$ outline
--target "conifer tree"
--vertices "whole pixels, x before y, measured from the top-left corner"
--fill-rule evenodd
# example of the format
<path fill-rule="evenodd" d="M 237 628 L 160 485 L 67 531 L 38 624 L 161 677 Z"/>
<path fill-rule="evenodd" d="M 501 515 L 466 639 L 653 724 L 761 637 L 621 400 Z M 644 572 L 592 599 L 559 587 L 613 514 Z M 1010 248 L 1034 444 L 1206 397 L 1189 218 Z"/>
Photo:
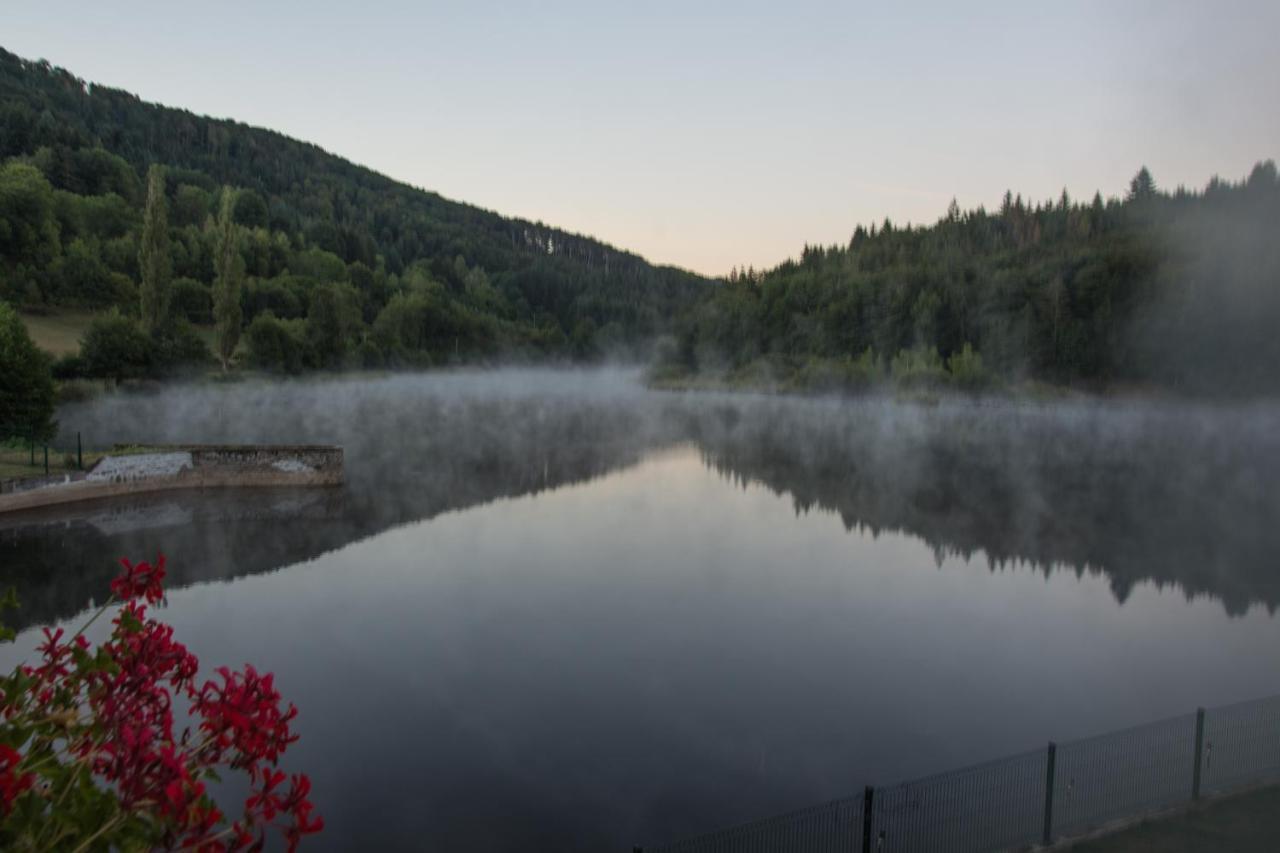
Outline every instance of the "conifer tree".
<path fill-rule="evenodd" d="M 1148 168 L 1144 165 L 1131 181 L 1129 196 L 1129 200 L 1144 200 L 1155 195 L 1157 188 L 1154 180 Z"/>

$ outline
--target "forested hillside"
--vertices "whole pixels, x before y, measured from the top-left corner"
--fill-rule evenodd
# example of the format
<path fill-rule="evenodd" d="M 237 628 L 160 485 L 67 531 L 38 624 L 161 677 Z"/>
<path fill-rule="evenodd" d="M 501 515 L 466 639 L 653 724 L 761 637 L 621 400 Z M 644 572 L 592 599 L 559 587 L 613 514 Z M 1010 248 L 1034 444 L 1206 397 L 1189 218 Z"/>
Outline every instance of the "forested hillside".
<path fill-rule="evenodd" d="M 245 332 L 236 358 L 279 369 L 437 363 L 501 355 L 589 355 L 641 345 L 655 336 L 707 283 L 689 272 L 647 264 L 643 259 L 592 239 L 468 206 L 408 186 L 278 133 L 144 102 L 132 94 L 86 82 L 46 63 L 24 60 L 0 49 L 0 297 L 28 312 L 64 307 L 121 309 L 120 323 L 97 331 L 116 356 L 140 349 L 134 371 L 201 356 L 201 345 L 183 324 L 213 324 L 218 282 L 224 277 L 240 308 L 239 318 L 225 305 L 222 327 L 238 322 Z M 148 205 L 148 171 L 155 165 L 158 196 Z M 152 343 L 141 340 L 129 326 L 136 315 Z M 165 316 L 147 318 L 146 298 Z M 158 296 L 147 297 L 148 280 L 159 282 Z"/>
<path fill-rule="evenodd" d="M 857 228 L 847 246 L 806 247 L 801 257 L 766 272 L 736 271 L 683 320 L 678 347 L 669 352 L 661 375 L 673 380 L 706 374 L 747 384 L 767 381 L 807 388 L 860 388 L 887 378 L 900 384 L 980 387 L 1003 381 L 1030 379 L 1095 388 L 1137 384 L 1194 393 L 1256 394 L 1280 391 L 1280 185 L 1274 162 L 1266 161 L 1239 184 L 1213 179 L 1203 191 L 1162 191 L 1145 167 L 1136 175 L 1124 197 L 1076 202 L 1064 192 L 1059 199 L 1035 204 L 1008 193 L 999 211 L 961 211 L 955 203 L 936 224 L 926 227 L 883 225 Z"/>

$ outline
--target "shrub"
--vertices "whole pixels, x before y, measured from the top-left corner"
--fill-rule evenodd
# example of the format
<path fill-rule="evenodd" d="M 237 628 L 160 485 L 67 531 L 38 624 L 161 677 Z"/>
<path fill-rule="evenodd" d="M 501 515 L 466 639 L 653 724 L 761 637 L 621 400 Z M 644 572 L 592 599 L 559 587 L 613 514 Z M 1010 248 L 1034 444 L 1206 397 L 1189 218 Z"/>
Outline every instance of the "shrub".
<path fill-rule="evenodd" d="M 94 320 L 86 331 L 81 341 L 81 354 L 86 375 L 96 377 L 109 378 L 119 381 L 146 375 L 153 368 L 156 346 L 152 339 L 143 332 L 136 322 L 113 309 L 110 313 Z"/>
<path fill-rule="evenodd" d="M 213 363 L 213 356 L 205 342 L 185 320 L 180 319 L 158 330 L 153 337 L 154 345 L 152 371 L 168 373 L 185 368 L 196 368 L 208 366 Z"/>
<path fill-rule="evenodd" d="M 981 354 L 973 350 L 970 344 L 965 343 L 961 351 L 952 354 L 947 360 L 947 368 L 951 376 L 952 381 L 958 386 L 970 390 L 976 390 L 988 384 L 990 378 L 984 369 Z"/>
<path fill-rule="evenodd" d="M 890 371 L 895 384 L 905 388 L 916 387 L 931 387 L 944 384 L 949 378 L 940 355 L 935 348 L 918 347 L 908 350 L 902 350 L 892 359 Z"/>
<path fill-rule="evenodd" d="M 78 353 L 68 353 L 54 360 L 52 364 L 52 374 L 55 379 L 62 381 L 79 378 L 86 376 L 86 365 L 82 356 Z"/>
<path fill-rule="evenodd" d="M 306 331 L 306 320 L 280 320 L 269 311 L 254 318 L 245 333 L 249 364 L 263 370 L 295 374 L 301 372 L 308 361 Z"/>
<path fill-rule="evenodd" d="M 174 314 L 192 323 L 207 324 L 212 323 L 212 300 L 210 289 L 205 285 L 191 278 L 183 277 L 174 280 L 171 285 L 171 303 Z"/>

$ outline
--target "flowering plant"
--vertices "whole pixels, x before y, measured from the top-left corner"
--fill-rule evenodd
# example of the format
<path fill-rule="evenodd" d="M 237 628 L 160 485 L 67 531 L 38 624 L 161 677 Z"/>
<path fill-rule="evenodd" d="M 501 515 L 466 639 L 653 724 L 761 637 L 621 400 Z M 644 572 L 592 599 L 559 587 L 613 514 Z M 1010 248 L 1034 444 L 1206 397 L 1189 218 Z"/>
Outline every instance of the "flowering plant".
<path fill-rule="evenodd" d="M 123 571 L 111 584 L 111 597 L 74 636 L 45 627 L 37 664 L 25 664 L 0 679 L 0 848 L 7 850 L 138 850 L 167 849 L 209 851 L 261 850 L 271 829 L 280 833 L 291 851 L 305 835 L 319 831 L 323 824 L 309 799 L 310 783 L 306 775 L 287 776 L 276 768 L 280 757 L 297 738 L 289 728 L 297 713 L 292 704 L 284 705 L 271 676 L 246 665 L 242 672 L 219 668 L 215 679 L 198 682 L 198 659 L 173 638 L 173 629 L 148 616 L 147 608 L 163 599 L 164 555 L 153 564 L 121 561 Z M 214 802 L 205 786 L 228 770 L 246 775 L 250 787 L 241 817 L 230 819 Z M 95 648 L 83 636 L 90 624 L 118 603 L 110 639 Z M 189 700 L 191 724 L 176 733 L 172 706 L 175 696 Z M 0 606 L 16 606 L 12 589 Z"/>

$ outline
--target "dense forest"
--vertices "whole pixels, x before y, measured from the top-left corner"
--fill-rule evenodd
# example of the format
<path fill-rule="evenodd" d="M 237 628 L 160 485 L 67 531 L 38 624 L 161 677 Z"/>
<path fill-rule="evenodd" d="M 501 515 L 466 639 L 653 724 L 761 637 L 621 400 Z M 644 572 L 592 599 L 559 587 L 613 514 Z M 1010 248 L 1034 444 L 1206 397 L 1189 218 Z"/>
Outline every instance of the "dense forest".
<path fill-rule="evenodd" d="M 118 309 L 119 315 L 96 323 L 82 358 L 59 366 L 63 373 L 152 372 L 214 356 L 277 370 L 437 364 L 491 357 L 580 357 L 642 351 L 704 286 L 706 280 L 678 269 L 650 265 L 641 258 L 589 238 L 468 206 L 403 184 L 277 133 L 144 102 L 130 93 L 88 83 L 45 62 L 26 61 L 0 49 L 0 298 L 29 313 L 67 308 Z M 212 353 L 190 324 L 218 329 Z"/>
<path fill-rule="evenodd" d="M 674 383 L 721 382 L 826 390 L 860 390 L 891 379 L 897 385 L 978 389 L 1027 380 L 1090 387 L 1143 386 L 1193 393 L 1257 394 L 1277 391 L 1280 356 L 1280 181 L 1272 161 L 1261 163 L 1240 183 L 1214 179 L 1201 191 L 1162 189 L 1143 167 L 1122 197 L 1032 202 L 1007 192 L 998 211 L 949 209 L 933 226 L 860 225 L 846 245 L 814 246 L 770 271 L 736 270 L 716 284 L 681 270 L 657 266 L 595 240 L 471 207 L 402 184 L 281 134 L 157 105 L 0 50 L 0 298 L 27 314 L 82 308 L 102 314 L 83 335 L 81 351 L 54 366 L 58 376 L 144 376 L 214 365 L 278 371 L 436 365 L 479 360 L 645 355 L 658 340 L 655 380 Z"/>
<path fill-rule="evenodd" d="M 861 388 L 888 378 L 900 385 L 982 387 L 1001 382 L 1032 380 L 1097 388 L 1138 385 L 1192 393 L 1256 394 L 1280 389 L 1280 183 L 1274 163 L 1267 160 L 1239 184 L 1213 179 L 1203 191 L 1162 191 L 1146 168 L 1139 170 L 1124 197 L 1076 202 L 1064 191 L 1058 200 L 1033 204 L 1007 193 L 998 211 L 961 211 L 954 201 L 936 225 L 899 227 L 890 222 L 856 229 L 848 245 L 805 248 L 801 257 L 766 272 L 736 271 L 681 320 L 678 345 L 667 350 L 659 376 L 675 383 L 700 375 L 745 384 L 767 382 L 805 388 Z"/>

